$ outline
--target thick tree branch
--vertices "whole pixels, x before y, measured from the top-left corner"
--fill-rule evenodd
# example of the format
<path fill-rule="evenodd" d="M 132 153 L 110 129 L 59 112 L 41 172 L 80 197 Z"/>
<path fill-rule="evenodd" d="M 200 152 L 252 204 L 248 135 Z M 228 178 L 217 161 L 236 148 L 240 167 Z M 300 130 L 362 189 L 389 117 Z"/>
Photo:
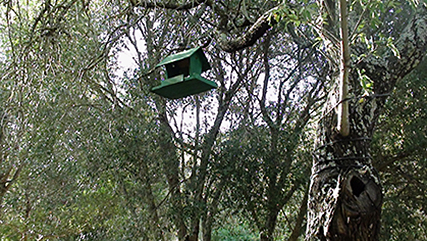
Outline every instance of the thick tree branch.
<path fill-rule="evenodd" d="M 403 31 L 395 45 L 401 56 L 395 56 L 390 49 L 381 59 L 374 56 L 367 57 L 356 66 L 365 70 L 366 74 L 374 81 L 374 90 L 375 94 L 381 94 L 390 93 L 395 85 L 396 82 L 405 76 L 419 64 L 426 54 L 427 46 L 427 9 L 420 4 L 416 14 Z"/>
<path fill-rule="evenodd" d="M 222 50 L 229 52 L 234 52 L 245 48 L 251 46 L 267 32 L 270 28 L 278 22 L 275 19 L 270 17 L 272 13 L 278 10 L 280 6 L 273 8 L 261 15 L 258 19 L 247 31 L 237 38 L 229 38 L 224 29 L 229 19 L 228 15 L 229 13 L 225 12 L 216 2 L 209 0 L 191 0 L 184 3 L 178 4 L 176 2 L 168 1 L 167 2 L 159 1 L 130 0 L 133 7 L 156 8 L 161 8 L 175 10 L 188 10 L 199 6 L 204 3 L 220 16 L 220 22 L 218 27 L 220 38 L 218 43 Z"/>
<path fill-rule="evenodd" d="M 205 0 L 191 0 L 180 4 L 173 1 L 152 1 L 134 0 L 130 0 L 133 6 L 137 7 L 152 8 L 160 8 L 176 10 L 188 10 L 196 7 L 205 2 L 207 1 Z"/>
<path fill-rule="evenodd" d="M 257 21 L 244 33 L 240 36 L 234 39 L 228 39 L 225 33 L 221 33 L 221 37 L 219 43 L 221 49 L 227 52 L 233 52 L 238 51 L 247 47 L 251 46 L 260 38 L 274 25 L 278 23 L 273 19 L 275 18 L 270 18 L 271 14 L 275 11 L 279 9 L 280 5 L 276 7 L 271 9 L 259 17 Z"/>

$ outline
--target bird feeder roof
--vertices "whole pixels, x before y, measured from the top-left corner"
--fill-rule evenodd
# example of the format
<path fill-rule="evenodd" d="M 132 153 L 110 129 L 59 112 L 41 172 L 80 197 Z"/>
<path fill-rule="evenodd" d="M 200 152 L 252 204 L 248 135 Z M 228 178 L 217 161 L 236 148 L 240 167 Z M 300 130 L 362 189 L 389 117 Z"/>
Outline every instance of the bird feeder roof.
<path fill-rule="evenodd" d="M 189 58 L 193 55 L 197 55 L 202 65 L 202 71 L 205 71 L 210 69 L 211 67 L 208 61 L 201 48 L 199 47 L 198 47 L 190 49 L 169 56 L 164 59 L 158 64 L 155 66 L 158 67 L 164 65 L 165 65 L 179 61 L 184 59 Z"/>

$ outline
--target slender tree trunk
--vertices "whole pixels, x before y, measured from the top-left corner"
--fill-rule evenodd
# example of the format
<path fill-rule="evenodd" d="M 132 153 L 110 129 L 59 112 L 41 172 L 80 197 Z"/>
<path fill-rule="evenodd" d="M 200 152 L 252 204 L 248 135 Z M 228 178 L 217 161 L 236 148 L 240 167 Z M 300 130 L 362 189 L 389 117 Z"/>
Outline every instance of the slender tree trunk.
<path fill-rule="evenodd" d="M 280 210 L 269 210 L 268 214 L 266 218 L 267 218 L 265 226 L 260 236 L 260 241 L 270 241 L 274 240 L 273 236 L 277 221 L 278 211 Z"/>
<path fill-rule="evenodd" d="M 204 195 L 206 188 L 206 184 L 208 177 L 209 162 L 212 152 L 212 148 L 214 145 L 222 123 L 228 110 L 232 99 L 237 92 L 238 88 L 251 68 L 248 67 L 236 81 L 231 86 L 228 90 L 221 94 L 222 99 L 220 99 L 216 117 L 212 126 L 206 135 L 201 148 L 200 165 L 193 170 L 192 177 L 190 181 L 195 189 L 193 190 L 194 194 L 194 200 L 197 205 L 194 209 L 194 214 L 191 218 L 192 221 L 191 232 L 186 238 L 190 241 L 197 241 L 200 229 L 200 225 L 207 205 L 207 199 Z"/>
<path fill-rule="evenodd" d="M 214 124 L 207 135 L 202 147 L 202 152 L 200 160 L 201 164 L 198 167 L 198 175 L 193 174 L 191 182 L 195 183 L 193 185 L 195 188 L 194 192 L 195 194 L 194 202 L 198 204 L 194 208 L 194 213 L 192 218 L 191 216 L 191 233 L 188 234 L 187 241 L 197 241 L 200 229 L 200 224 L 202 216 L 207 205 L 206 199 L 203 196 L 206 187 L 206 183 L 208 172 L 208 164 L 210 157 L 212 148 L 214 144 L 220 128 L 222 122 L 228 109 L 230 101 L 234 93 L 228 96 L 230 99 L 220 104 L 218 111 Z"/>
<path fill-rule="evenodd" d="M 162 150 L 162 157 L 164 172 L 168 183 L 171 202 L 172 207 L 173 211 L 173 217 L 172 219 L 178 231 L 178 236 L 179 240 L 184 240 L 187 234 L 187 229 L 184 218 L 183 209 L 182 199 L 182 195 L 180 187 L 179 174 L 179 161 L 177 155 L 175 146 L 172 142 L 173 136 L 172 131 L 169 125 L 165 111 L 161 111 L 159 116 L 161 128 L 161 133 L 159 142 L 161 146 Z M 164 108 L 160 106 L 158 108 L 161 110 Z"/>
<path fill-rule="evenodd" d="M 307 211 L 308 192 L 308 189 L 306 189 L 303 200 L 302 200 L 300 208 L 298 214 L 297 218 L 296 223 L 292 231 L 291 235 L 288 240 L 289 241 L 297 241 L 299 236 L 301 235 L 301 230 L 303 226 L 303 221 Z"/>
<path fill-rule="evenodd" d="M 163 234 L 163 230 L 161 229 L 159 216 L 158 214 L 155 196 L 153 193 L 152 184 L 150 181 L 150 179 L 147 175 L 147 173 L 149 173 L 148 169 L 148 165 L 142 161 L 140 165 L 141 165 L 142 169 L 139 174 L 140 175 L 140 179 L 143 180 L 145 187 L 146 185 L 145 196 L 145 201 L 148 205 L 148 210 L 150 214 L 151 231 L 155 237 L 157 241 L 163 241 L 164 239 Z"/>
<path fill-rule="evenodd" d="M 212 230 L 212 226 L 214 222 L 214 218 L 217 213 L 218 213 L 218 206 L 220 202 L 223 191 L 226 186 L 226 184 L 228 181 L 228 177 L 226 176 L 221 179 L 216 187 L 214 194 L 212 196 L 212 201 L 210 205 L 205 210 L 202 221 L 203 241 L 211 241 Z"/>
<path fill-rule="evenodd" d="M 203 231 L 203 241 L 211 241 L 212 237 L 212 226 L 213 222 L 211 221 L 213 221 L 211 218 L 210 220 L 203 222 L 202 221 Z"/>
<path fill-rule="evenodd" d="M 278 167 L 280 166 L 279 159 L 278 161 L 280 155 L 277 149 L 278 143 L 278 131 L 276 128 L 270 127 L 271 142 L 270 145 L 270 155 L 267 159 L 266 163 L 266 175 L 268 178 L 268 188 L 266 192 L 267 194 L 267 214 L 264 218 L 264 226 L 259 229 L 261 230 L 260 239 L 262 241 L 268 241 L 273 240 L 273 234 L 276 226 L 277 218 L 278 213 L 281 207 L 278 206 L 279 200 L 283 197 L 279 197 L 281 192 L 278 188 L 277 180 L 278 180 L 279 171 Z M 287 173 L 287 171 L 284 172 Z"/>

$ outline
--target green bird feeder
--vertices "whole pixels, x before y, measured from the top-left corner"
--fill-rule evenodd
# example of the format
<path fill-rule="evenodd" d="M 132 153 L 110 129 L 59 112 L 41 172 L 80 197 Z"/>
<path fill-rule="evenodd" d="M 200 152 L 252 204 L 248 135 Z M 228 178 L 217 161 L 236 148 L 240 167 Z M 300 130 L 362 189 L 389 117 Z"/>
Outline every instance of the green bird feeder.
<path fill-rule="evenodd" d="M 201 76 L 201 73 L 211 68 L 201 48 L 197 47 L 167 57 L 159 63 L 156 67 L 162 66 L 166 66 L 166 79 L 162 81 L 161 85 L 152 88 L 151 91 L 161 96 L 171 99 L 177 99 L 207 91 L 218 87 L 215 82 L 208 80 Z"/>

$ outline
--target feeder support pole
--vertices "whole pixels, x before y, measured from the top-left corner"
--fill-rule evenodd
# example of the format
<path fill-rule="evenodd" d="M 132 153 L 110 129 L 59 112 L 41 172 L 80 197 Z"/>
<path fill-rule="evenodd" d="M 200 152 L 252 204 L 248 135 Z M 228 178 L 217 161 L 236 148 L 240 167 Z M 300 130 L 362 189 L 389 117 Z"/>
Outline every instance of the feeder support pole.
<path fill-rule="evenodd" d="M 350 52 L 348 34 L 348 19 L 347 4 L 347 0 L 339 0 L 340 10 L 340 17 L 341 51 L 340 67 L 339 88 L 339 94 L 338 117 L 338 124 L 337 128 L 339 132 L 343 137 L 348 136 L 350 131 L 349 120 L 349 107 L 347 97 L 348 99 L 348 91 L 350 56 Z"/>

